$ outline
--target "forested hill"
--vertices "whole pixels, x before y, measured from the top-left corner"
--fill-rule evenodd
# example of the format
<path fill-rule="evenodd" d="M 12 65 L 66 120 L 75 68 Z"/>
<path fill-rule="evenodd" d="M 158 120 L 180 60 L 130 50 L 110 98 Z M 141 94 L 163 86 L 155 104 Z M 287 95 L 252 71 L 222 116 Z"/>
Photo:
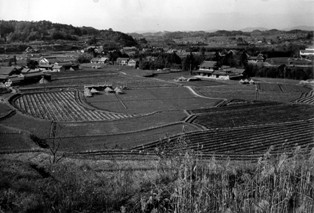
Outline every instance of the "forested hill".
<path fill-rule="evenodd" d="M 90 27 L 75 27 L 70 25 L 55 23 L 48 21 L 31 22 L 27 21 L 6 21 L 0 20 L 0 43 L 17 42 L 44 41 L 65 40 L 75 41 L 86 40 L 92 43 L 98 41 L 103 41 L 108 42 L 115 45 L 124 46 L 134 46 L 137 44 L 133 37 L 124 33 L 115 31 L 111 29 L 105 30 L 98 30 L 94 28 Z"/>

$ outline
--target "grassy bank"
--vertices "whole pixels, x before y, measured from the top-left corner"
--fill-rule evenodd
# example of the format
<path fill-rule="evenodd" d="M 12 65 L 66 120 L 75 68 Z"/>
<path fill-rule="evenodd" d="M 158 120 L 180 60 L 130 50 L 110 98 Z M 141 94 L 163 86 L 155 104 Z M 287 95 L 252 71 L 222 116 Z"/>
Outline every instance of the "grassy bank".
<path fill-rule="evenodd" d="M 0 210 L 4 212 L 183 212 L 189 213 L 194 212 L 314 212 L 314 150 L 309 154 L 304 154 L 303 150 L 297 148 L 292 155 L 271 156 L 268 151 L 255 165 L 242 162 L 218 161 L 214 158 L 205 161 L 199 158 L 192 152 L 185 152 L 169 153 L 159 152 L 159 160 L 151 163 L 149 170 L 134 168 L 142 162 L 121 164 L 117 161 L 103 162 L 63 159 L 55 164 L 49 163 L 48 159 L 36 162 L 14 160 L 6 158 L 0 162 Z M 104 169 L 95 169 L 101 165 Z"/>

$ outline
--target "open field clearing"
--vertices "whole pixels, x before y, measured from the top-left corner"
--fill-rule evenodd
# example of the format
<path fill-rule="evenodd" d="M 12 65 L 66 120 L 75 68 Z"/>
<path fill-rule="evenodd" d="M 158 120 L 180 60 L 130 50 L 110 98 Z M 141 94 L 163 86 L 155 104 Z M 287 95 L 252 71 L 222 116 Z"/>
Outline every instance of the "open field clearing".
<path fill-rule="evenodd" d="M 190 124 L 175 123 L 164 126 L 158 128 L 154 128 L 141 131 L 126 133 L 114 134 L 112 135 L 108 134 L 108 135 L 81 136 L 63 137 L 55 139 L 60 142 L 60 150 L 65 151 L 73 152 L 86 151 L 93 151 L 111 149 L 128 149 L 134 146 L 147 143 L 149 141 L 154 141 L 166 138 L 166 137 L 176 135 L 183 132 L 183 130 L 187 132 L 196 131 L 199 129 Z M 47 139 L 48 143 L 52 141 L 52 139 Z"/>
<path fill-rule="evenodd" d="M 158 141 L 140 146 L 133 147 L 133 151 L 144 151 L 154 153 L 156 149 L 163 150 L 170 153 L 180 150 L 184 150 L 191 149 L 197 151 L 205 158 L 209 158 L 213 155 L 220 156 L 229 156 L 233 159 L 243 160 L 256 159 L 261 156 L 272 146 L 272 154 L 277 153 L 288 152 L 292 150 L 297 146 L 300 146 L 309 150 L 314 147 L 314 134 L 313 132 L 314 124 L 313 120 L 301 121 L 286 123 L 251 127 L 247 127 L 227 129 L 220 129 L 188 133 L 182 138 L 178 140 L 178 137 L 161 141 Z"/>
<path fill-rule="evenodd" d="M 147 113 L 156 111 L 171 110 L 176 110 L 191 109 L 207 107 L 215 106 L 215 104 L 220 100 L 214 99 L 207 99 L 196 97 L 186 88 L 182 87 L 164 88 L 160 88 L 155 88 L 139 89 L 127 90 L 125 94 L 120 95 L 110 94 L 105 94 L 104 92 L 100 95 L 96 95 L 90 98 L 86 98 L 86 101 L 93 106 L 97 108 L 106 110 L 110 111 L 121 112 L 130 114 L 139 113 Z"/>
<path fill-rule="evenodd" d="M 306 120 L 314 117 L 314 107 L 306 105 L 287 105 L 280 104 L 276 105 L 254 107 L 249 107 L 241 109 L 237 108 L 228 107 L 225 111 L 223 106 L 222 110 L 209 112 L 202 114 L 196 114 L 196 118 L 192 122 L 204 126 L 209 129 L 213 128 L 229 128 L 241 126 L 260 125 L 272 123 L 291 122 L 301 120 Z"/>
<path fill-rule="evenodd" d="M 104 111 L 92 110 L 87 109 L 80 105 L 76 99 L 76 91 L 65 91 L 63 92 L 38 93 L 24 94 L 14 99 L 13 102 L 14 106 L 16 107 L 24 113 L 43 119 L 51 120 L 56 121 L 92 121 L 113 120 L 125 118 L 133 116 L 119 113 L 109 112 Z"/>
<path fill-rule="evenodd" d="M 71 123 L 58 123 L 56 131 L 56 137 L 89 136 L 105 135 L 141 131 L 141 130 L 150 129 L 182 121 L 186 118 L 187 115 L 181 111 L 164 111 L 145 116 L 131 118 L 105 122 L 89 122 L 79 123 L 75 122 Z"/>

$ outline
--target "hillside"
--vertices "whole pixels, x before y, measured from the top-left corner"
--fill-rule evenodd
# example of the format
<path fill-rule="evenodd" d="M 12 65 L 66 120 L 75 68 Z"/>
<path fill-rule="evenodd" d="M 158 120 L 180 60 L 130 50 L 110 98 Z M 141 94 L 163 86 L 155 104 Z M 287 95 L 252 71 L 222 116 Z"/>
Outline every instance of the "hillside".
<path fill-rule="evenodd" d="M 111 28 L 107 30 L 100 30 L 90 27 L 77 27 L 70 25 L 55 23 L 48 21 L 31 22 L 27 21 L 8 21 L 0 20 L 0 43 L 24 42 L 41 41 L 48 41 L 53 42 L 62 40 L 69 41 L 83 41 L 89 44 L 103 44 L 108 43 L 113 44 L 116 46 L 133 46 L 137 45 L 136 41 L 129 35 L 117 31 L 113 31 Z"/>

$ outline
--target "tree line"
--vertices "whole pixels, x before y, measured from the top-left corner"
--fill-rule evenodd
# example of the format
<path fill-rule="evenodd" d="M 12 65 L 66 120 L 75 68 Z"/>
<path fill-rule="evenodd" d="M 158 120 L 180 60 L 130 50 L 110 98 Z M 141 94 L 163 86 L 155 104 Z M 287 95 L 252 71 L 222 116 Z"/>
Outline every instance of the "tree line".
<path fill-rule="evenodd" d="M 121 32 L 114 31 L 110 28 L 107 30 L 98 30 L 94 28 L 90 27 L 77 27 L 70 25 L 65 24 L 53 23 L 49 21 L 40 21 L 36 22 L 24 21 L 8 21 L 0 20 L 0 43 L 20 42 L 41 41 L 49 41 L 64 40 L 73 41 L 86 40 L 90 44 L 95 44 L 105 42 L 113 42 L 115 46 L 132 46 L 137 45 L 137 42 L 130 36 Z"/>

